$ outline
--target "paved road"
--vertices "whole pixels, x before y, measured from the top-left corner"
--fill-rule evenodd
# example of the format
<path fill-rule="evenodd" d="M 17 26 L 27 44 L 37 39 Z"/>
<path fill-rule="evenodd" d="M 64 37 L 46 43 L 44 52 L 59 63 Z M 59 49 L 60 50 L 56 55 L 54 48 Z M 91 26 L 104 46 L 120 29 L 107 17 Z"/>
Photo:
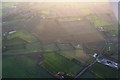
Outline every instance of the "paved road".
<path fill-rule="evenodd" d="M 77 78 L 82 74 L 90 67 L 98 61 L 96 59 L 95 61 L 85 68 L 74 78 Z"/>
<path fill-rule="evenodd" d="M 96 58 L 94 62 L 93 62 L 81 71 L 74 79 L 77 78 L 87 70 L 94 64 L 98 61 L 96 60 L 103 54 L 101 54 L 106 47 L 107 43 L 105 39 L 105 46 L 101 49 L 100 53 Z"/>

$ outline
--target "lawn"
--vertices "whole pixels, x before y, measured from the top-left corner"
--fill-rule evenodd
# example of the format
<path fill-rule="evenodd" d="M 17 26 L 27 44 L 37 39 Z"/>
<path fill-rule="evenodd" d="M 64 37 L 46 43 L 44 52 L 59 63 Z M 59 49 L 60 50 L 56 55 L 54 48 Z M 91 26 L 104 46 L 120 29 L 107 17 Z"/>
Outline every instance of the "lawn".
<path fill-rule="evenodd" d="M 94 24 L 95 27 L 106 26 L 110 25 L 110 23 L 96 16 L 88 16 L 87 18 L 90 22 Z"/>
<path fill-rule="evenodd" d="M 6 78 L 52 78 L 51 75 L 50 75 L 45 71 L 41 68 L 36 68 L 36 62 L 25 56 L 13 56 L 15 57 L 11 57 L 3 58 L 3 61 L 2 65 L 3 69 L 1 70 L 3 70 L 2 74 L 3 76 L 1 77 Z"/>
<path fill-rule="evenodd" d="M 7 36 L 8 41 L 9 40 L 17 37 L 22 39 L 29 43 L 36 42 L 37 40 L 35 36 L 30 33 L 26 30 L 24 29 L 20 29 L 22 30 L 19 30 L 16 32 Z"/>
<path fill-rule="evenodd" d="M 44 59 L 43 63 L 40 64 L 43 68 L 47 70 L 51 73 L 53 74 L 57 74 L 59 72 L 63 72 L 68 74 L 72 76 L 73 77 L 74 76 L 84 68 L 81 66 L 81 65 L 67 59 L 62 56 L 58 55 L 60 54 L 54 53 L 45 53 L 44 55 L 43 53 Z"/>
<path fill-rule="evenodd" d="M 108 66 L 102 65 L 104 64 L 97 63 L 93 65 L 90 69 L 90 71 L 94 73 L 98 76 L 102 78 L 116 78 L 118 75 L 118 70 L 112 68 Z"/>

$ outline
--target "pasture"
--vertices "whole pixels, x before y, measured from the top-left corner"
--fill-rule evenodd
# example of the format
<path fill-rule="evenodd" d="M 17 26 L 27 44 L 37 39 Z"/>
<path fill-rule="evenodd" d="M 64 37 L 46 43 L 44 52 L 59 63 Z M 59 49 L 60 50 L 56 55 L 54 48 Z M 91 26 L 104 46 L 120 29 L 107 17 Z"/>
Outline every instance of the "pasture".
<path fill-rule="evenodd" d="M 59 50 L 56 45 L 57 44 L 52 43 L 51 44 L 47 44 L 43 45 L 43 48 L 44 52 L 51 52 L 58 51 Z"/>
<path fill-rule="evenodd" d="M 25 44 L 26 43 L 23 39 L 17 38 L 12 38 L 14 39 L 7 40 L 3 40 L 3 45 L 5 46 L 9 46 L 16 45 Z"/>
<path fill-rule="evenodd" d="M 94 59 L 91 55 L 86 53 L 83 49 L 78 49 L 74 50 L 70 50 L 64 51 L 64 50 L 59 52 L 60 54 L 61 55 L 71 60 L 74 59 L 78 61 L 82 64 L 86 66 L 87 65 L 91 63 Z"/>
<path fill-rule="evenodd" d="M 84 8 L 80 9 L 80 12 L 85 15 L 93 14 L 94 13 L 91 9 L 87 8 Z"/>
<path fill-rule="evenodd" d="M 109 23 L 109 22 L 96 16 L 88 16 L 87 18 L 90 22 L 94 24 L 95 27 L 104 26 L 112 25 Z"/>
<path fill-rule="evenodd" d="M 100 78 L 98 76 L 88 70 L 89 71 L 87 71 L 77 78 Z"/>
<path fill-rule="evenodd" d="M 70 44 L 64 43 L 61 43 L 57 44 L 57 45 L 60 50 L 74 50 L 74 47 Z"/>
<path fill-rule="evenodd" d="M 89 70 L 101 78 L 117 78 L 118 76 L 118 70 L 112 68 L 108 66 L 102 65 L 104 64 L 97 63 L 93 65 Z"/>
<path fill-rule="evenodd" d="M 40 64 L 42 67 L 51 73 L 55 75 L 56 74 L 59 72 L 63 72 L 67 74 L 71 75 L 71 77 L 75 76 L 78 72 L 82 70 L 83 68 L 81 65 L 67 59 L 62 56 L 58 55 L 60 54 L 54 53 L 46 53 L 44 54 L 43 54 L 45 61 L 44 59 L 43 63 Z"/>
<path fill-rule="evenodd" d="M 16 6 L 22 4 L 19 2 L 3 2 L 2 4 L 2 8 L 13 8 L 13 6 Z"/>
<path fill-rule="evenodd" d="M 24 54 L 28 54 L 38 52 L 43 52 L 42 46 L 40 42 L 38 42 L 34 43 L 26 44 L 24 48 L 20 49 L 11 49 L 4 52 L 3 55 L 15 55 Z M 18 45 L 13 46 L 16 48 L 17 48 Z M 22 46 L 23 46 L 23 45 L 22 44 Z"/>
<path fill-rule="evenodd" d="M 61 18 L 58 19 L 59 22 L 70 22 L 80 20 L 82 19 L 78 16 L 79 17 L 73 17 Z"/>
<path fill-rule="evenodd" d="M 35 36 L 34 36 L 30 33 L 24 29 L 20 29 L 22 30 L 19 30 L 16 32 L 12 34 L 6 36 L 8 37 L 5 37 L 9 40 L 17 37 L 22 39 L 29 43 L 36 42 L 37 40 Z"/>
<path fill-rule="evenodd" d="M 3 58 L 3 63 L 2 64 L 3 68 L 2 75 L 3 73 L 3 78 L 52 78 L 52 76 L 50 75 L 40 67 L 38 69 L 36 66 L 36 62 L 29 58 L 30 57 L 24 56 L 13 56 L 9 57 Z"/>

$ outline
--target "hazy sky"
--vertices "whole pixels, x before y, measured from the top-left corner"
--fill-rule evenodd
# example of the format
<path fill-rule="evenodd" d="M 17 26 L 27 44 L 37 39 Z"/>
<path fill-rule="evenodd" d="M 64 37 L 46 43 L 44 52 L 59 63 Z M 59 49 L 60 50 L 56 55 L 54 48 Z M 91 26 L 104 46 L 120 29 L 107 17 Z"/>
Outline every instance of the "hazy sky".
<path fill-rule="evenodd" d="M 77 1 L 82 2 L 105 2 L 109 1 L 116 2 L 120 1 L 120 0 L 2 0 L 0 1 L 7 2 L 14 2 L 12 1 L 19 2 L 34 2 L 35 1 L 36 2 L 41 1 L 39 2 L 43 1 L 41 2 L 45 1 L 43 2 L 48 1 L 61 1 L 68 2 L 73 1 L 71 2 L 75 1 L 73 2 Z"/>

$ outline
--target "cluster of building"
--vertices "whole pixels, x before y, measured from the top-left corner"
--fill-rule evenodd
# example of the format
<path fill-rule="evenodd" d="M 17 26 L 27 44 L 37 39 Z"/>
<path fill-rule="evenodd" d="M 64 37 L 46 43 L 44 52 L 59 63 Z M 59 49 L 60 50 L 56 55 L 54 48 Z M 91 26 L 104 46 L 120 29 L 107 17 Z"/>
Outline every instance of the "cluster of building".
<path fill-rule="evenodd" d="M 102 64 L 106 65 L 113 68 L 119 69 L 120 68 L 120 64 L 117 62 L 104 58 L 100 59 L 99 58 L 95 59 L 98 60 L 96 61 Z"/>

